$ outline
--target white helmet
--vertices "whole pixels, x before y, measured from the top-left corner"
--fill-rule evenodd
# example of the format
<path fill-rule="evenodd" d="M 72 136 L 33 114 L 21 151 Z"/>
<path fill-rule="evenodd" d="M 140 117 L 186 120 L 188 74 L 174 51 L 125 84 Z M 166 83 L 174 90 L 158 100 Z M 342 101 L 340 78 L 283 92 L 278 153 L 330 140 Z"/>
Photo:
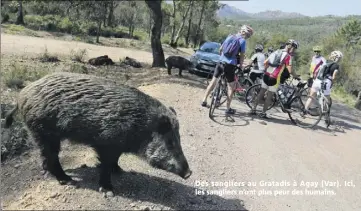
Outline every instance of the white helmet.
<path fill-rule="evenodd" d="M 343 56 L 342 52 L 341 52 L 337 50 L 332 52 L 331 53 L 330 57 L 337 59 L 342 59 L 343 57 Z"/>
<path fill-rule="evenodd" d="M 245 33 L 248 38 L 252 36 L 254 31 L 251 27 L 247 25 L 243 25 L 240 30 L 239 33 Z"/>

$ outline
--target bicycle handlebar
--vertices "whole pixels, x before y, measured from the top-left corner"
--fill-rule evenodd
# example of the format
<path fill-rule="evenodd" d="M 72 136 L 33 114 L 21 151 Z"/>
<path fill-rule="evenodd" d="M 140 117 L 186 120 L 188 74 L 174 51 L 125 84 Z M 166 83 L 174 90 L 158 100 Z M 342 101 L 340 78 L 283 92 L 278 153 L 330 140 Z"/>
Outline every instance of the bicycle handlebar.
<path fill-rule="evenodd" d="M 244 67 L 243 68 L 238 66 L 237 64 L 236 69 L 235 74 L 236 72 L 236 74 L 240 72 L 243 72 L 247 69 L 252 67 L 254 65 L 251 64 L 249 65 L 247 65 Z"/>

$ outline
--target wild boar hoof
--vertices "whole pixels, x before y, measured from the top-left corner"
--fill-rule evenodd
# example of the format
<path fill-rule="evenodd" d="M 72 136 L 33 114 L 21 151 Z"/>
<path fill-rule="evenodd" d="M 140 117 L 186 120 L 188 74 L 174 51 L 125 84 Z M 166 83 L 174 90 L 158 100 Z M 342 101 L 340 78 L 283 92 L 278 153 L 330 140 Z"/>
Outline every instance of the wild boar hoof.
<path fill-rule="evenodd" d="M 59 180 L 60 185 L 64 185 L 77 186 L 77 185 L 76 181 L 75 181 L 70 178 L 70 180 L 68 179 Z"/>
<path fill-rule="evenodd" d="M 99 190 L 99 192 L 103 193 L 103 196 L 106 198 L 114 197 L 114 192 L 111 190 L 105 189 L 107 188 L 100 187 Z"/>

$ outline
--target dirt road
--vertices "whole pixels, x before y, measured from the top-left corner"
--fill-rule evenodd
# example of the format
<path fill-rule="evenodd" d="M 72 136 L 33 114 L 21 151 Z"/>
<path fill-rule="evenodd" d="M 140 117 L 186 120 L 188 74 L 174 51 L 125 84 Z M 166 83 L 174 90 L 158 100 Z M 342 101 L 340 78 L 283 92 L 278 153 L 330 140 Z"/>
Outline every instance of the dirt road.
<path fill-rule="evenodd" d="M 64 145 L 60 160 L 68 173 L 81 180 L 79 189 L 60 185 L 52 178 L 43 179 L 40 175 L 37 152 L 33 151 L 17 159 L 11 160 L 2 165 L 2 205 L 4 209 L 155 209 L 209 209 L 213 210 L 228 209 L 263 211 L 303 210 L 360 210 L 361 163 L 359 161 L 361 149 L 361 127 L 359 122 L 361 115 L 358 111 L 345 109 L 342 105 L 335 105 L 334 115 L 335 125 L 329 130 L 325 129 L 322 124 L 315 130 L 305 130 L 292 125 L 286 116 L 276 110 L 271 111 L 272 118 L 265 123 L 260 119 L 248 117 L 246 105 L 235 100 L 233 104 L 237 112 L 232 123 L 224 120 L 224 106 L 217 111 L 215 121 L 208 119 L 208 109 L 200 107 L 200 102 L 204 89 L 199 87 L 176 84 L 158 84 L 139 88 L 176 109 L 179 118 L 183 150 L 193 171 L 191 178 L 186 181 L 168 173 L 153 169 L 134 156 L 122 156 L 119 161 L 120 166 L 128 172 L 121 176 L 112 176 L 116 194 L 114 198 L 105 198 L 97 192 L 97 172 L 94 168 L 95 158 L 91 150 L 82 146 Z M 132 56 L 147 59 L 144 52 L 128 50 Z M 220 191 L 215 195 L 202 195 L 198 189 Z M 52 46 L 60 48 L 63 42 L 49 40 Z M 97 45 L 99 52 L 108 51 L 108 49 Z M 43 47 L 40 42 L 37 50 L 34 43 L 33 51 L 37 51 Z M 29 38 L 15 37 L 25 43 Z M 338 181 L 338 187 L 332 186 L 334 181 Z M 203 187 L 196 187 L 202 181 Z M 2 34 L 2 42 L 7 41 Z M 90 166 L 85 168 L 83 164 Z"/>

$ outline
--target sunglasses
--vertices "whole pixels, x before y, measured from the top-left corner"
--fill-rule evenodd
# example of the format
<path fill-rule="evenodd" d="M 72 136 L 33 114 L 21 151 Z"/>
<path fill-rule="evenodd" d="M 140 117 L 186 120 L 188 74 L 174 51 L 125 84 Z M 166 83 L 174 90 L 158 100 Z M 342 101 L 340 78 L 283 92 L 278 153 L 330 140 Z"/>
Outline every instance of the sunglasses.
<path fill-rule="evenodd" d="M 320 53 L 320 51 L 314 51 L 314 53 Z"/>

